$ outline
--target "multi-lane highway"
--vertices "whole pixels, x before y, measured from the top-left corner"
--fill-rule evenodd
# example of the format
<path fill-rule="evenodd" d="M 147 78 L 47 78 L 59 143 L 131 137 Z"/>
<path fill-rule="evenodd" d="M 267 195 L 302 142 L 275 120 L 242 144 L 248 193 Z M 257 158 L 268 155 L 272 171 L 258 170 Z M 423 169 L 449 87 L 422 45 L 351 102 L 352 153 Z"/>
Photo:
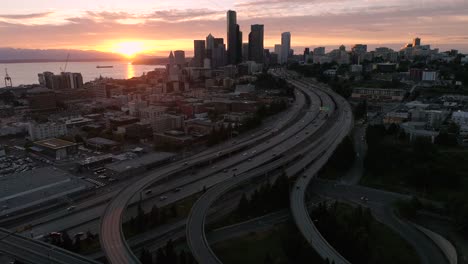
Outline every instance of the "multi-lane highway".
<path fill-rule="evenodd" d="M 290 147 L 285 151 L 285 155 L 273 163 L 269 163 L 261 167 L 238 176 L 215 186 L 202 196 L 193 206 L 186 229 L 187 235 L 187 242 L 195 258 L 201 263 L 221 263 L 210 247 L 204 230 L 206 216 L 212 204 L 223 194 L 252 178 L 275 170 L 279 168 L 284 168 L 298 162 L 303 166 L 307 166 L 325 152 L 330 149 L 330 146 L 337 147 L 334 143 L 338 138 L 337 135 L 342 134 L 340 129 L 338 134 L 334 130 L 346 123 L 336 117 L 343 115 L 334 113 L 336 100 L 331 99 L 327 91 L 319 90 L 313 91 L 320 94 L 322 99 L 322 105 L 330 109 L 328 113 L 321 113 L 315 121 L 307 120 L 310 127 L 306 128 L 311 134 L 297 132 L 301 136 L 294 136 L 279 145 L 284 144 Z M 305 89 L 295 83 L 296 88 L 310 94 L 311 89 Z M 337 103 L 347 103 L 342 100 Z M 336 126 L 330 126 L 330 124 L 339 124 Z M 321 133 L 315 133 L 322 129 Z"/>
<path fill-rule="evenodd" d="M 161 179 L 166 179 L 163 184 L 156 185 L 154 194 L 158 194 L 168 192 L 179 186 L 189 186 L 179 193 L 169 196 L 173 198 L 163 202 L 163 205 L 173 202 L 198 192 L 203 188 L 198 184 L 202 184 L 208 187 L 227 178 L 230 174 L 221 173 L 222 170 L 234 166 L 238 163 L 250 159 L 256 155 L 250 155 L 247 157 L 244 155 L 238 159 L 226 158 L 233 154 L 264 142 L 274 134 L 282 132 L 283 128 L 298 121 L 297 119 L 302 113 L 303 107 L 307 105 L 306 98 L 301 94 L 297 94 L 297 99 L 295 105 L 284 114 L 280 114 L 281 118 L 275 121 L 274 125 L 269 124 L 270 127 L 263 127 L 253 135 L 240 137 L 236 142 L 231 141 L 217 146 L 201 153 L 195 156 L 161 169 L 170 173 L 161 173 L 161 171 L 154 173 L 150 173 L 142 178 L 146 181 L 142 186 L 146 187 Z M 114 190 L 77 205 L 75 210 L 71 212 L 59 211 L 33 222 L 34 235 L 46 234 L 50 232 L 68 229 L 77 226 L 81 228 L 73 231 L 93 230 L 96 224 L 96 220 L 105 209 L 104 204 L 118 192 L 118 187 Z M 186 173 L 187 177 L 181 177 L 175 174 L 177 172 L 189 171 L 189 168 L 205 163 L 213 162 L 213 164 L 218 164 L 220 159 L 223 164 L 217 166 L 205 167 L 203 172 L 196 175 L 189 175 L 192 173 Z M 145 200 L 155 202 L 158 196 L 145 197 Z M 174 175 L 178 176 L 173 182 L 166 178 L 170 175 Z M 30 236 L 29 231 L 23 235 Z M 131 204 L 131 198 L 126 204 Z M 136 193 L 141 193 L 132 191 L 132 195 Z"/>
<path fill-rule="evenodd" d="M 298 178 L 290 194 L 290 203 L 291 211 L 295 222 L 302 234 L 309 243 L 323 259 L 328 259 L 338 264 L 348 264 L 350 263 L 330 245 L 317 229 L 309 215 L 305 199 L 306 189 L 310 182 L 331 156 L 334 150 L 338 145 L 348 134 L 351 130 L 353 125 L 351 110 L 349 104 L 345 102 L 343 98 L 330 91 L 330 92 L 338 106 L 344 108 L 340 111 L 339 123 L 340 125 L 335 128 L 338 132 L 337 137 L 330 142 L 329 147 L 312 165 L 305 169 L 301 177 Z M 294 81 L 295 84 L 302 87 L 311 87 L 310 83 L 303 81 Z"/>
<path fill-rule="evenodd" d="M 12 220 L 13 224 L 7 225 L 6 221 L 2 221 L 2 225 L 11 227 L 16 229 L 25 225 L 32 226 L 35 237 L 51 232 L 69 229 L 98 231 L 98 221 L 106 207 L 106 203 L 110 200 L 123 188 L 129 185 L 135 179 L 131 179 L 103 189 L 104 193 L 79 203 L 74 204 L 75 208 L 73 211 L 59 210 L 48 214 L 42 217 L 21 222 Z M 281 131 L 281 126 L 286 126 L 290 123 L 295 122 L 306 103 L 305 97 L 299 94 L 293 107 L 271 119 L 258 129 L 249 135 L 243 135 L 228 142 L 216 146 L 203 153 L 210 153 L 213 157 L 215 156 L 220 159 L 227 156 L 226 149 L 244 147 L 248 144 L 253 145 L 259 140 L 265 140 L 270 137 L 274 130 L 280 128 L 277 132 Z M 209 174 L 201 173 L 194 175 L 187 174 L 181 175 L 176 179 L 171 178 L 167 181 L 158 184 L 151 195 L 143 197 L 144 203 L 147 199 L 149 208 L 157 201 L 160 194 L 166 191 L 172 190 L 171 187 L 185 186 L 190 183 L 200 181 L 202 177 L 219 174 L 218 172 L 223 169 L 219 166 L 211 166 Z M 221 157 L 217 157 L 218 152 L 222 152 Z M 150 172 L 146 175 L 154 175 L 154 172 Z M 29 231 L 23 235 L 29 235 Z M 145 177 L 144 174 L 138 177 Z"/>
<path fill-rule="evenodd" d="M 217 159 L 213 152 L 210 156 L 196 156 L 187 161 L 180 162 L 159 170 L 155 175 L 143 178 L 125 189 L 109 204 L 102 219 L 101 230 L 101 245 L 108 258 L 111 263 L 138 263 L 138 261 L 128 246 L 123 235 L 121 230 L 122 216 L 127 204 L 135 194 L 139 193 L 158 179 L 168 177 L 173 174 L 181 171 L 185 169 L 185 164 L 192 165 L 207 163 L 212 160 Z M 271 130 L 279 132 L 274 133 L 273 137 L 264 137 L 247 146 L 252 148 L 243 150 L 237 154 L 231 155 L 229 159 L 223 161 L 213 172 L 216 176 L 225 175 L 229 178 L 233 177 L 237 174 L 254 168 L 270 160 L 274 159 L 287 149 L 288 146 L 279 144 L 295 134 L 296 130 L 300 131 L 305 126 L 309 124 L 305 119 L 314 119 L 319 112 L 317 105 L 320 105 L 318 96 L 314 94 L 308 97 L 316 107 L 309 112 L 305 112 L 304 116 L 303 122 L 296 122 L 284 131 L 279 131 L 286 125 L 290 123 L 288 120 L 281 121 Z M 233 148 L 224 149 L 222 153 L 235 153 L 239 147 L 238 145 Z M 235 166 L 235 172 L 223 173 L 226 168 L 231 168 Z M 296 97 L 303 98 L 298 101 L 304 101 L 303 94 L 298 93 Z M 219 182 L 217 181 L 211 184 L 211 186 Z"/>
<path fill-rule="evenodd" d="M 95 261 L 74 253 L 70 252 L 58 247 L 39 241 L 27 238 L 4 229 L 0 229 L 0 252 L 13 256 L 16 259 L 25 263 L 38 264 L 48 264 L 52 263 L 63 264 L 99 264 Z"/>

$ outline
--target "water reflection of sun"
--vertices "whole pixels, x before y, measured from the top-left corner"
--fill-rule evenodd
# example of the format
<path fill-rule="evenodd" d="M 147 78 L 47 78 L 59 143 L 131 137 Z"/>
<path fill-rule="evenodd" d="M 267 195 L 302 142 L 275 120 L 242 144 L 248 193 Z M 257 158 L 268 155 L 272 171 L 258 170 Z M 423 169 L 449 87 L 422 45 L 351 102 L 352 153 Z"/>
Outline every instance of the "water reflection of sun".
<path fill-rule="evenodd" d="M 127 66 L 127 79 L 129 79 L 135 77 L 135 71 L 134 67 L 132 63 L 128 63 Z"/>

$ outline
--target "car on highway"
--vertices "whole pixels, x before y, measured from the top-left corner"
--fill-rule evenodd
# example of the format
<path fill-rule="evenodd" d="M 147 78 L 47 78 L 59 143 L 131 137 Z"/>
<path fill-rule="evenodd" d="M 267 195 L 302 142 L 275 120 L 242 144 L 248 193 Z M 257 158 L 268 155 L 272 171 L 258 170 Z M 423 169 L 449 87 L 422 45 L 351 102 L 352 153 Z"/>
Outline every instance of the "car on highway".
<path fill-rule="evenodd" d="M 179 192 L 183 189 L 179 187 L 178 187 L 174 189 L 173 192 Z"/>
<path fill-rule="evenodd" d="M 144 192 L 146 193 L 144 194 L 148 194 L 147 195 L 152 193 L 152 190 L 148 190 Z"/>
<path fill-rule="evenodd" d="M 362 196 L 361 198 L 360 196 L 360 200 L 364 202 L 370 201 L 369 200 L 366 196 Z"/>
<path fill-rule="evenodd" d="M 232 171 L 237 171 L 238 169 L 237 168 L 233 168 Z"/>
<path fill-rule="evenodd" d="M 159 199 L 161 201 L 163 201 L 167 199 L 167 196 L 160 196 Z"/>
<path fill-rule="evenodd" d="M 75 209 L 77 207 L 75 206 L 71 206 L 67 208 L 67 211 L 71 211 Z"/>
<path fill-rule="evenodd" d="M 102 179 L 106 179 L 109 178 L 105 175 L 99 175 L 98 178 Z"/>
<path fill-rule="evenodd" d="M 184 162 L 184 165 L 188 165 L 188 162 Z"/>

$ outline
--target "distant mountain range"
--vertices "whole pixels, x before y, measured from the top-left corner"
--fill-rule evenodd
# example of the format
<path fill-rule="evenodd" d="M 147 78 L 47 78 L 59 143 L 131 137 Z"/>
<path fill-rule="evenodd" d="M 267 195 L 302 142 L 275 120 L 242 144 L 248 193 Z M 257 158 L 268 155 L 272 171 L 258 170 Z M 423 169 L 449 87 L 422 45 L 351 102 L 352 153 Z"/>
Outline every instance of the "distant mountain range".
<path fill-rule="evenodd" d="M 43 50 L 39 49 L 26 49 L 4 48 L 0 48 L 0 63 L 27 62 L 42 62 L 65 61 L 67 58 L 68 54 L 70 54 L 69 61 L 96 61 L 117 60 L 121 60 L 125 58 L 122 55 L 114 53 L 102 52 L 90 50 L 78 50 L 56 49 L 47 49 Z"/>

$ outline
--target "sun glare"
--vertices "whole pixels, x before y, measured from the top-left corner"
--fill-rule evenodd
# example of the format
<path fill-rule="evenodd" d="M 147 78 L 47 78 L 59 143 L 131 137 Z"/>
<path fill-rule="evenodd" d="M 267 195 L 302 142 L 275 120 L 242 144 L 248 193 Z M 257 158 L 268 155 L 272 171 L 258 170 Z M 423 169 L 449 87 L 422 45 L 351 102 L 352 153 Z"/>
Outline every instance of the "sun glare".
<path fill-rule="evenodd" d="M 129 58 L 131 58 L 135 56 L 135 55 L 144 51 L 144 44 L 141 42 L 136 41 L 133 41 L 129 42 L 121 42 L 116 44 L 114 48 L 114 51 L 123 55 Z"/>

